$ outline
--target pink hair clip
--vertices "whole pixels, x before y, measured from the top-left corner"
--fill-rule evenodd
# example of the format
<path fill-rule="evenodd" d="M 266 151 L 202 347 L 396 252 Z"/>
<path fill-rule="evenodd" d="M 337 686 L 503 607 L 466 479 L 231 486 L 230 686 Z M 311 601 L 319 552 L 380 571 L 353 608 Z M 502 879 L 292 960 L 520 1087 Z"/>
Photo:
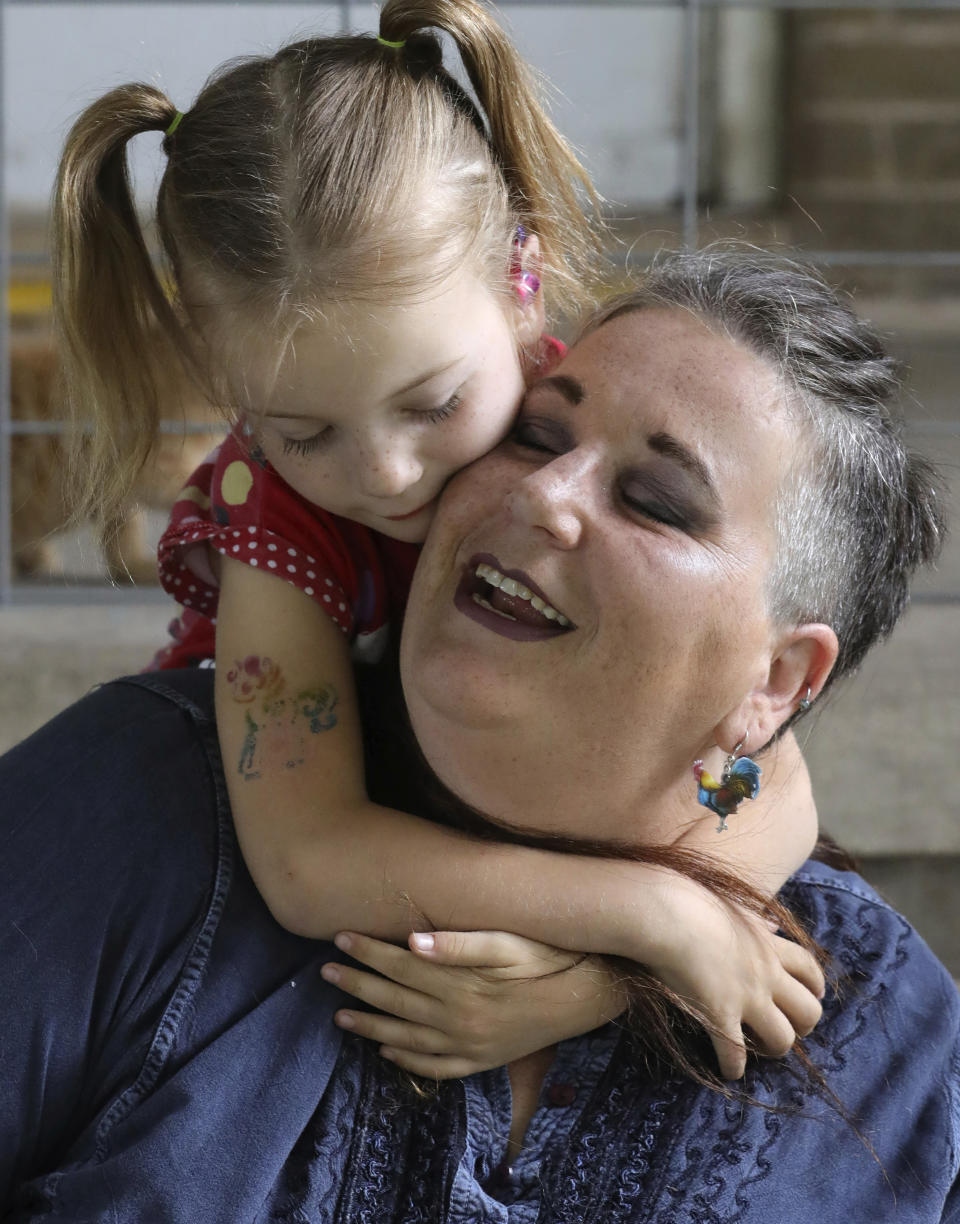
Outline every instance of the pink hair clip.
<path fill-rule="evenodd" d="M 514 237 L 510 268 L 510 276 L 514 283 L 517 296 L 524 304 L 536 296 L 541 286 L 541 280 L 535 273 L 523 270 L 521 258 L 522 250 L 527 238 L 527 233 L 523 225 L 518 225 Z"/>

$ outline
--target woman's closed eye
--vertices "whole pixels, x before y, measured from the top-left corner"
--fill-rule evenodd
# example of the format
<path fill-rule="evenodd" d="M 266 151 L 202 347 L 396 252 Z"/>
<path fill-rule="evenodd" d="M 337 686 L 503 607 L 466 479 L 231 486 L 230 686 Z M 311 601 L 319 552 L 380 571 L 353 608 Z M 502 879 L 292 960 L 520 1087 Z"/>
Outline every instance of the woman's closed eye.
<path fill-rule="evenodd" d="M 618 499 L 626 511 L 635 516 L 640 516 L 661 525 L 689 533 L 697 533 L 705 530 L 711 525 L 712 517 L 704 511 L 683 487 L 672 488 L 673 481 L 660 479 L 656 474 L 639 475 L 634 472 L 625 475 L 619 484 Z"/>
<path fill-rule="evenodd" d="M 686 510 L 649 494 L 631 495 L 622 490 L 621 498 L 625 507 L 632 513 L 641 515 L 658 523 L 684 530 L 689 526 L 689 516 Z"/>
<path fill-rule="evenodd" d="M 567 426 L 557 420 L 547 417 L 524 416 L 519 419 L 508 437 L 509 441 L 522 448 L 549 454 L 560 455 L 572 448 L 573 441 Z"/>
<path fill-rule="evenodd" d="M 687 487 L 687 481 L 680 476 L 675 480 L 656 471 L 631 467 L 618 479 L 615 503 L 634 519 L 641 518 L 662 526 L 689 533 L 695 533 L 708 529 L 713 518 L 697 504 L 698 500 Z M 529 454 L 530 461 L 542 464 L 573 450 L 577 444 L 571 425 L 555 416 L 524 413 L 517 421 L 505 444 Z"/>

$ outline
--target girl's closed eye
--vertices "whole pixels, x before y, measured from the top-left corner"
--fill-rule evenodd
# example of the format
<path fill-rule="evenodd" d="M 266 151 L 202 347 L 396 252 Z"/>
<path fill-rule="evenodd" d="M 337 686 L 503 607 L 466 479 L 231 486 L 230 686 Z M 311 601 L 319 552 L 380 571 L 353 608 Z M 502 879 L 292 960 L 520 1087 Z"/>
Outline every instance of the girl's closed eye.
<path fill-rule="evenodd" d="M 294 438 L 286 437 L 282 438 L 282 450 L 284 455 L 292 454 L 304 457 L 322 448 L 332 440 L 333 432 L 332 426 L 326 426 L 311 437 L 303 438 Z"/>
<path fill-rule="evenodd" d="M 327 425 L 311 436 L 304 438 L 282 437 L 282 450 L 284 455 L 295 455 L 299 457 L 305 457 L 327 446 L 332 442 L 336 431 L 333 426 Z M 416 411 L 415 415 L 420 419 L 432 424 L 441 422 L 453 416 L 463 403 L 463 397 L 459 389 L 442 404 L 432 409 Z"/>
<path fill-rule="evenodd" d="M 459 388 L 441 405 L 432 409 L 422 410 L 417 413 L 419 417 L 431 424 L 439 423 L 453 416 L 463 404 L 463 396 Z"/>

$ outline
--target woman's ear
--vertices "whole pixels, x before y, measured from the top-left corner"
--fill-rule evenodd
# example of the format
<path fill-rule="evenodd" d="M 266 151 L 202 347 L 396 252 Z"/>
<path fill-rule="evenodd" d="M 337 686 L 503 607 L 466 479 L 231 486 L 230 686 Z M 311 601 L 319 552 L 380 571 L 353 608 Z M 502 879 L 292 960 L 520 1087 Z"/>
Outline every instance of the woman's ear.
<path fill-rule="evenodd" d="M 769 741 L 777 731 L 795 712 L 804 698 L 815 699 L 823 687 L 835 663 L 839 648 L 835 631 L 825 624 L 809 623 L 792 629 L 780 638 L 773 652 L 765 684 L 748 693 L 736 709 L 726 716 L 716 728 L 716 742 L 725 752 L 732 752 L 738 743 L 746 739 L 747 749 L 758 749 Z"/>
<path fill-rule="evenodd" d="M 518 342 L 524 350 L 535 350 L 545 327 L 545 308 L 541 280 L 542 262 L 540 244 L 537 235 L 525 233 L 514 241 L 511 263 L 511 283 L 514 295 L 514 307 L 516 311 Z"/>

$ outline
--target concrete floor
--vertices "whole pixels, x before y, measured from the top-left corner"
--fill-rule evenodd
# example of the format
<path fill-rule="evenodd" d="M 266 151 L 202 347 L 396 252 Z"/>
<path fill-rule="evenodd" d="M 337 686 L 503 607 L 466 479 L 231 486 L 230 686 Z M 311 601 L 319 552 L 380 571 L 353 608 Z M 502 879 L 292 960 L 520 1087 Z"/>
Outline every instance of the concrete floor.
<path fill-rule="evenodd" d="M 956 529 L 937 571 L 918 581 L 913 606 L 889 643 L 874 652 L 858 676 L 811 718 L 802 738 L 814 782 L 823 827 L 861 858 L 865 874 L 908 914 L 955 975 L 960 976 L 960 788 L 957 764 L 960 726 L 960 529 Z M 78 583 L 79 605 L 61 591 L 20 589 L 14 606 L 0 609 L 0 751 L 25 736 L 94 684 L 144 666 L 162 640 L 172 607 L 155 591 L 110 591 L 90 586 L 92 547 L 68 540 L 64 561 Z M 912 397 L 905 402 L 909 440 L 938 462 L 957 506 L 960 483 L 960 382 L 956 338 L 960 333 L 960 302 L 919 309 L 883 302 L 866 304 L 865 312 L 898 335 L 892 345 L 911 367 Z M 92 596 L 102 601 L 97 607 L 81 602 Z"/>

